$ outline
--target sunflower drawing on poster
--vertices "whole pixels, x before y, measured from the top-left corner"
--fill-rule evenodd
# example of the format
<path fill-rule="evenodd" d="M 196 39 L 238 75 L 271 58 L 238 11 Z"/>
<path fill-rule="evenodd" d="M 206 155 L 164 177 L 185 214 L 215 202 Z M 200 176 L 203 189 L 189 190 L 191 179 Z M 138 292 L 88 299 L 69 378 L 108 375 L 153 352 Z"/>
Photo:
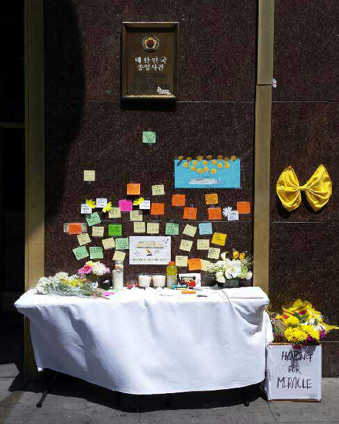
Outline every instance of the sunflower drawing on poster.
<path fill-rule="evenodd" d="M 207 189 L 208 188 L 241 188 L 240 167 L 240 159 L 235 156 L 227 157 L 222 155 L 214 156 L 209 155 L 207 156 L 197 156 L 196 158 L 180 156 L 178 159 L 175 159 L 175 170 L 174 174 L 175 180 L 175 188 Z"/>

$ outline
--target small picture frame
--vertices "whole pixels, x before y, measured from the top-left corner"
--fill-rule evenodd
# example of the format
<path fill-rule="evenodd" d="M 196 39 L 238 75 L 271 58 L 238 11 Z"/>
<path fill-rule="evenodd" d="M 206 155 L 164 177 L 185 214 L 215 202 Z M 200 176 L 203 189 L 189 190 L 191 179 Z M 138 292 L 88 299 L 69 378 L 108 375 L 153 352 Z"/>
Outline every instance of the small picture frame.
<path fill-rule="evenodd" d="M 201 274 L 199 273 L 186 273 L 184 274 L 179 274 L 180 285 L 181 284 L 186 284 L 190 281 L 188 280 L 194 280 L 195 282 L 195 286 L 196 288 L 200 288 L 201 286 Z"/>

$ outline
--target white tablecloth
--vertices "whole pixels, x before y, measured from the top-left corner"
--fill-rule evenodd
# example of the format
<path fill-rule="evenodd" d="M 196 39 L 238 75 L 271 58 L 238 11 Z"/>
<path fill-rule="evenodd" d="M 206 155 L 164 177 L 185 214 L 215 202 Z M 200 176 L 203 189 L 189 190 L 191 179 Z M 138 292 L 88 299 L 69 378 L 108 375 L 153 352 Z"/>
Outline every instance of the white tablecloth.
<path fill-rule="evenodd" d="M 108 300 L 38 295 L 31 291 L 24 294 L 15 304 L 16 308 L 30 319 L 32 340 L 38 369 L 47 368 L 77 377 L 112 390 L 133 394 L 152 394 L 215 390 L 242 387 L 260 382 L 265 378 L 265 346 L 272 341 L 272 329 L 264 308 L 270 303 L 265 293 L 259 287 L 239 288 L 241 289 L 207 290 L 207 297 L 198 297 L 167 290 L 125 290 L 114 295 Z"/>

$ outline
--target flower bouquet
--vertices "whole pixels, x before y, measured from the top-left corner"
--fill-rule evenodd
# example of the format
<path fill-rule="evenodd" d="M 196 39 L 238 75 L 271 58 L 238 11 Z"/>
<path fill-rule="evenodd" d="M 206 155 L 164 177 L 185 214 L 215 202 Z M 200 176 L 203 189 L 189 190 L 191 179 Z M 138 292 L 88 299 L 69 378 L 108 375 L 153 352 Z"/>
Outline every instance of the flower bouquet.
<path fill-rule="evenodd" d="M 36 293 L 40 294 L 49 295 L 69 296 L 88 297 L 101 297 L 105 298 L 103 290 L 99 289 L 97 283 L 90 283 L 76 275 L 69 276 L 67 272 L 59 272 L 53 276 L 40 278 L 35 288 Z"/>
<path fill-rule="evenodd" d="M 227 257 L 228 252 L 221 253 L 221 259 L 215 263 L 210 265 L 210 267 L 208 270 L 209 274 L 213 275 L 218 283 L 222 286 L 227 287 L 239 287 L 239 280 L 250 280 L 252 277 L 252 273 L 251 271 L 253 262 L 250 257 L 246 255 L 246 252 L 239 253 L 238 251 L 234 250 L 233 251 L 232 259 Z"/>
<path fill-rule="evenodd" d="M 99 286 L 102 282 L 102 277 L 110 272 L 110 269 L 106 267 L 103 263 L 99 262 L 88 261 L 83 267 L 78 270 L 78 274 L 89 282 L 95 282 L 99 284 Z"/>

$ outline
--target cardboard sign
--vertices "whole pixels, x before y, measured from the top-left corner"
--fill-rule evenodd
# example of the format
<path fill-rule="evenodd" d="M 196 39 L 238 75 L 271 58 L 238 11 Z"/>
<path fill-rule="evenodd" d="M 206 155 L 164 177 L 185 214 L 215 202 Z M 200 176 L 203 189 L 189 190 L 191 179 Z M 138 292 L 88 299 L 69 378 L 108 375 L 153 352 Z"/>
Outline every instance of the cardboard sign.
<path fill-rule="evenodd" d="M 177 207 L 181 207 L 185 206 L 186 200 L 186 196 L 183 194 L 173 194 L 172 197 L 172 206 Z"/>
<path fill-rule="evenodd" d="M 209 194 L 205 194 L 205 201 L 206 205 L 213 205 L 218 204 L 218 194 L 216 193 L 213 193 Z"/>
<path fill-rule="evenodd" d="M 239 214 L 250 214 L 251 212 L 251 203 L 249 202 L 237 202 L 237 210 Z"/>
<path fill-rule="evenodd" d="M 200 258 L 193 258 L 188 260 L 188 265 L 189 271 L 200 270 L 201 268 L 201 262 Z"/>
<path fill-rule="evenodd" d="M 95 170 L 84 170 L 84 175 L 83 177 L 84 181 L 91 182 L 91 181 L 95 181 Z"/>
<path fill-rule="evenodd" d="M 175 236 L 179 234 L 179 224 L 175 223 L 166 223 L 165 234 L 168 235 Z"/>
<path fill-rule="evenodd" d="M 211 220 L 221 220 L 222 218 L 222 211 L 221 207 L 216 207 L 218 208 L 208 208 L 208 219 Z"/>
<path fill-rule="evenodd" d="M 151 210 L 150 214 L 153 215 L 164 215 L 165 211 L 165 204 L 163 203 L 152 203 L 151 206 Z"/>
<path fill-rule="evenodd" d="M 122 234 L 122 225 L 120 224 L 109 224 L 108 227 L 108 235 L 111 236 L 121 236 Z"/>
<path fill-rule="evenodd" d="M 111 249 L 115 247 L 115 241 L 113 237 L 109 237 L 111 238 L 104 239 L 102 240 L 102 244 L 104 249 L 107 250 Z"/>
<path fill-rule="evenodd" d="M 73 248 L 73 252 L 77 260 L 80 260 L 85 258 L 89 256 L 89 254 L 87 250 L 86 246 L 81 246 L 74 249 Z"/>
<path fill-rule="evenodd" d="M 183 219 L 192 220 L 196 220 L 197 218 L 197 208 L 193 207 L 186 207 L 184 208 Z"/>
<path fill-rule="evenodd" d="M 68 226 L 68 234 L 71 235 L 77 235 L 82 233 L 82 223 L 69 223 Z"/>
<path fill-rule="evenodd" d="M 182 256 L 179 255 L 175 256 L 175 263 L 177 267 L 187 267 L 188 261 L 188 256 Z"/>
<path fill-rule="evenodd" d="M 222 233 L 218 233 L 216 231 L 213 235 L 211 243 L 214 244 L 221 246 L 225 246 L 226 238 L 227 238 L 227 234 Z"/>
<path fill-rule="evenodd" d="M 153 185 L 152 188 L 152 195 L 155 196 L 160 196 L 165 195 L 165 192 L 164 185 Z"/>
<path fill-rule="evenodd" d="M 191 237 L 194 237 L 196 233 L 197 229 L 197 227 L 189 225 L 190 224 L 187 224 L 184 229 L 183 234 Z"/>
<path fill-rule="evenodd" d="M 140 183 L 130 183 L 128 184 L 127 185 L 127 195 L 140 195 L 141 188 L 140 187 Z"/>

